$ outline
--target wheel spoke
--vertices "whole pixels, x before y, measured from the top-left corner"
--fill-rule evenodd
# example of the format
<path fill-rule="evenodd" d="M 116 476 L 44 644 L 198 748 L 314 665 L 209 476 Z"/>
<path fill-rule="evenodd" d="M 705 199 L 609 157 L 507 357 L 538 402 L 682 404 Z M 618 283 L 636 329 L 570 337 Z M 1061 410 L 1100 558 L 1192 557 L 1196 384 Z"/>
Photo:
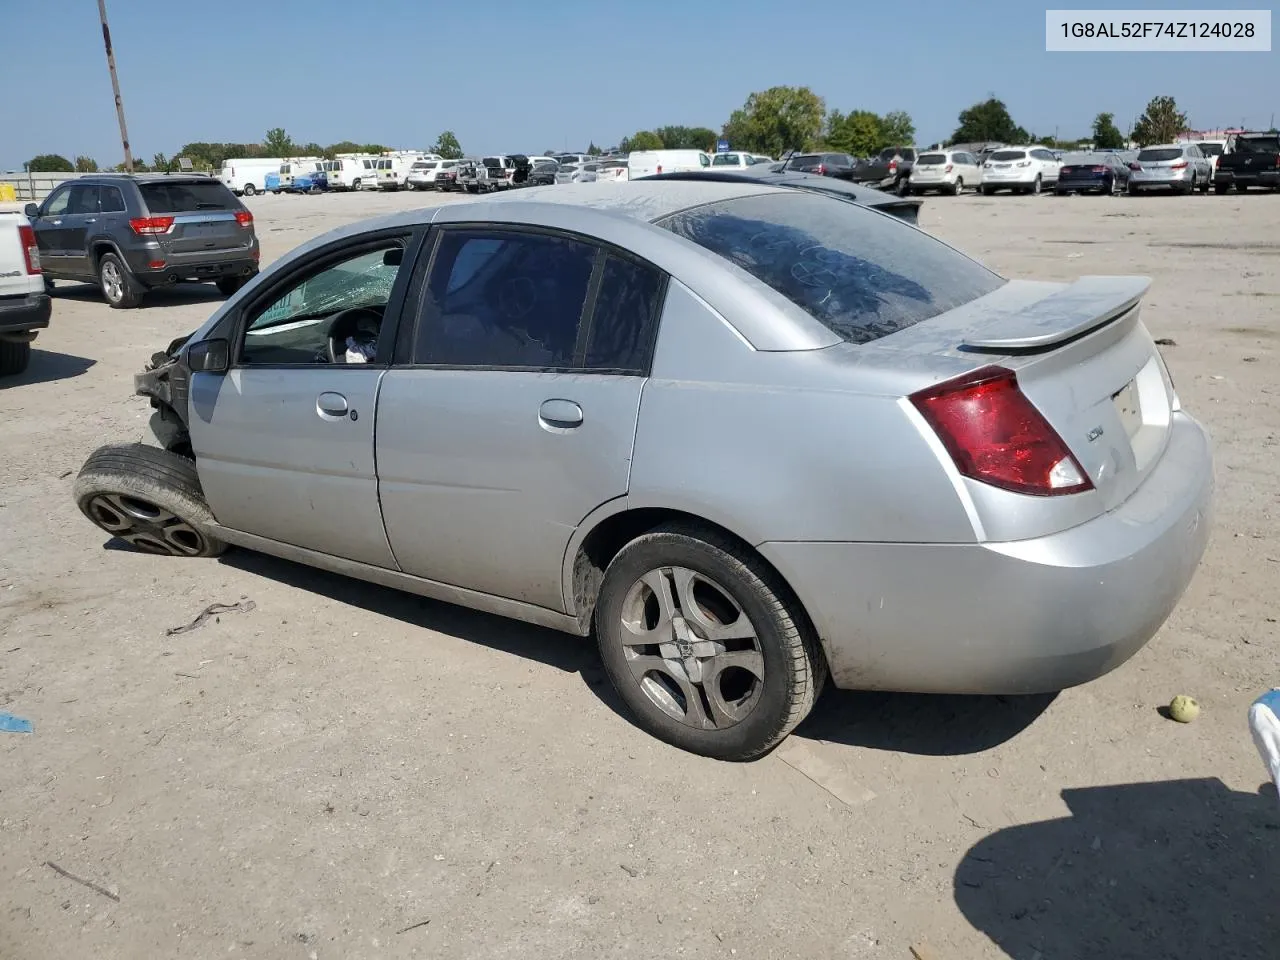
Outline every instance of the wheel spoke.
<path fill-rule="evenodd" d="M 179 518 L 174 517 L 170 522 L 164 525 L 162 529 L 165 541 L 173 550 L 177 554 L 192 556 L 197 555 L 201 550 L 202 537 L 192 526 Z"/>
<path fill-rule="evenodd" d="M 719 642 L 734 640 L 754 639 L 756 634 L 751 622 L 737 603 L 722 590 L 716 587 L 717 592 L 732 604 L 737 615 L 733 621 L 725 625 L 708 617 L 697 601 L 694 592 L 694 586 L 697 574 L 685 568 L 673 568 L 672 573 L 679 600 L 680 612 L 686 620 L 692 622 L 707 640 Z"/>
<path fill-rule="evenodd" d="M 692 726 L 704 729 L 714 727 L 718 725 L 705 709 L 700 689 L 690 681 L 679 664 L 656 656 L 628 657 L 628 665 L 637 682 L 655 704 L 670 716 Z M 671 680 L 679 689 L 683 704 L 678 701 L 666 687 L 651 677 L 652 673 L 659 673 Z"/>
<path fill-rule="evenodd" d="M 672 620 L 676 612 L 671 588 L 666 569 L 649 570 L 634 587 L 625 606 L 632 612 L 622 618 L 623 633 L 621 638 L 624 645 L 630 646 L 669 643 L 673 637 Z M 652 593 L 658 605 L 658 616 L 656 624 L 652 628 L 648 628 L 645 613 L 645 589 Z"/>

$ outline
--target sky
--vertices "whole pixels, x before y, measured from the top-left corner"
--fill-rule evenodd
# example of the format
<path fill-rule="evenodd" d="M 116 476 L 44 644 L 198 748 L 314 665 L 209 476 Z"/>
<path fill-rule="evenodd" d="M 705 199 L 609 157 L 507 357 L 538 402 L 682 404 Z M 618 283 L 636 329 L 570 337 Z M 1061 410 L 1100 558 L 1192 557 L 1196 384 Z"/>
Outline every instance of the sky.
<path fill-rule="evenodd" d="M 807 85 L 836 109 L 905 110 L 913 117 L 921 146 L 950 137 L 962 109 L 993 94 L 1006 102 L 1017 124 L 1042 135 L 1087 136 L 1094 116 L 1105 109 L 1124 131 L 1154 95 L 1173 95 L 1195 129 L 1232 125 L 1268 127 L 1280 100 L 1280 53 L 1046 53 L 1044 4 L 1017 0 L 892 0 L 888 2 L 749 0 L 715 3 L 690 0 L 221 0 L 209 6 L 162 0 L 107 0 L 133 153 L 146 160 L 192 141 L 256 142 L 272 127 L 283 126 L 295 141 L 326 144 L 346 139 L 409 149 L 429 147 L 443 129 L 454 130 L 467 154 L 582 150 L 592 141 L 604 148 L 639 130 L 670 124 L 719 128 L 751 92 L 777 85 Z M 16 169 L 37 153 L 87 154 L 106 167 L 123 159 L 95 0 L 0 0 L 0 23 L 8 40 L 0 64 L 0 170 Z M 1262 1 L 1200 2 L 1194 8 L 1264 7 Z M 1116 6 L 1138 9 L 1163 6 L 1130 0 Z"/>

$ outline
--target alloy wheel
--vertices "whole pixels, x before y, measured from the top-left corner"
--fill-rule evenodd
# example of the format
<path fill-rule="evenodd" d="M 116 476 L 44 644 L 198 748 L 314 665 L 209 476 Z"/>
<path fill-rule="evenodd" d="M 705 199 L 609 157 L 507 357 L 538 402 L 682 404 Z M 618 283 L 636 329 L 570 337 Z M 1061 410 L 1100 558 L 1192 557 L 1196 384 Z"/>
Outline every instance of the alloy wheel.
<path fill-rule="evenodd" d="M 648 571 L 630 588 L 622 604 L 621 635 L 626 662 L 632 677 L 651 702 L 674 720 L 695 728 L 721 730 L 742 722 L 758 704 L 764 685 L 764 660 L 757 631 L 739 602 L 720 583 L 687 567 L 671 566 Z"/>
<path fill-rule="evenodd" d="M 117 302 L 122 299 L 124 292 L 124 279 L 117 264 L 113 260 L 109 260 L 101 267 L 101 279 L 104 293 L 110 301 Z"/>
<path fill-rule="evenodd" d="M 172 513 L 144 499 L 130 494 L 97 494 L 85 505 L 85 509 L 98 526 L 143 552 L 176 556 L 198 556 L 206 545 L 203 535 L 186 521 Z"/>

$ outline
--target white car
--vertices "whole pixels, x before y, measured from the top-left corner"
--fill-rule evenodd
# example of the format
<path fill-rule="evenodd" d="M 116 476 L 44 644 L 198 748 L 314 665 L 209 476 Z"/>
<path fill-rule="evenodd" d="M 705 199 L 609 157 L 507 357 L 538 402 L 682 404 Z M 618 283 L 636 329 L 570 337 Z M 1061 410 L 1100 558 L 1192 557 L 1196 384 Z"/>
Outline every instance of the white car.
<path fill-rule="evenodd" d="M 32 224 L 23 213 L 0 209 L 0 375 L 17 375 L 28 367 L 32 342 L 37 335 L 36 331 L 48 326 L 51 310 L 50 299 L 42 273 L 38 247 Z"/>
<path fill-rule="evenodd" d="M 631 180 L 665 173 L 686 172 L 710 169 L 713 160 L 706 151 L 682 149 L 675 150 L 632 151 L 628 156 L 628 161 Z"/>
<path fill-rule="evenodd" d="M 738 151 L 717 153 L 712 157 L 711 166 L 715 168 L 742 169 L 759 164 L 773 162 L 772 158 Z"/>
<path fill-rule="evenodd" d="M 908 188 L 911 194 L 919 195 L 931 190 L 958 196 L 966 188 L 978 189 L 982 181 L 982 172 L 977 158 L 973 154 L 962 150 L 945 149 L 919 153 L 913 165 L 908 182 Z"/>
<path fill-rule="evenodd" d="M 596 178 L 597 182 L 610 182 L 627 181 L 629 177 L 629 165 L 626 158 L 601 160 L 597 165 Z"/>
<path fill-rule="evenodd" d="M 442 171 L 455 169 L 459 161 L 441 159 L 439 160 L 420 160 L 413 163 L 404 182 L 406 187 L 412 190 L 427 190 L 436 188 L 436 179 Z"/>
<path fill-rule="evenodd" d="M 1211 164 L 1211 177 L 1216 173 L 1219 157 L 1225 153 L 1227 148 L 1227 141 L 1223 139 L 1211 139 L 1213 140 L 1195 141 L 1201 153 Z"/>
<path fill-rule="evenodd" d="M 981 170 L 981 193 L 988 196 L 1004 188 L 1016 193 L 1040 194 L 1044 188 L 1056 185 L 1061 163 L 1048 148 L 1042 145 L 1002 148 L 989 155 Z"/>

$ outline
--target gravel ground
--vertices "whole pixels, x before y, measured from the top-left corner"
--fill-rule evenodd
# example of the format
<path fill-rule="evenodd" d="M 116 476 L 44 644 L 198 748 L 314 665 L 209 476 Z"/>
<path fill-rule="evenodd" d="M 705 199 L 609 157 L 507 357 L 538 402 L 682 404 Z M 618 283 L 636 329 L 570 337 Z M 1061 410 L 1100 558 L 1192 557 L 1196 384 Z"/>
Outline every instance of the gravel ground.
<path fill-rule="evenodd" d="M 947 198 L 927 200 L 922 225 L 1006 274 L 1064 281 L 1085 273 L 1144 273 L 1155 280 L 1143 315 L 1163 348 L 1184 405 L 1206 422 L 1217 445 L 1219 491 L 1214 536 L 1199 574 L 1170 622 L 1136 658 L 1104 679 L 1053 698 L 949 698 L 832 693 L 782 749 L 751 765 L 720 764 L 678 752 L 644 735 L 621 715 L 590 643 L 238 551 L 218 561 L 175 561 L 120 550 L 79 515 L 70 497 L 73 472 L 99 443 L 147 439 L 147 408 L 130 381 L 152 351 L 195 328 L 219 300 L 213 288 L 183 287 L 156 294 L 141 311 L 110 311 L 92 289 L 63 283 L 28 373 L 0 388 L 0 709 L 32 719 L 35 735 L 0 734 L 0 957 L 189 958 L 581 957 L 904 958 L 1052 958 L 1185 956 L 1274 957 L 1280 948 L 1280 809 L 1246 731 L 1246 704 L 1275 682 L 1280 590 L 1277 490 L 1280 195 L 1180 198 Z M 381 211 L 452 200 L 419 194 L 252 198 L 266 261 L 326 229 Z M 1195 724 L 1173 724 L 1156 711 L 1176 693 L 1194 694 L 1205 708 Z M 185 634 L 165 636 L 211 603 L 256 603 Z"/>

